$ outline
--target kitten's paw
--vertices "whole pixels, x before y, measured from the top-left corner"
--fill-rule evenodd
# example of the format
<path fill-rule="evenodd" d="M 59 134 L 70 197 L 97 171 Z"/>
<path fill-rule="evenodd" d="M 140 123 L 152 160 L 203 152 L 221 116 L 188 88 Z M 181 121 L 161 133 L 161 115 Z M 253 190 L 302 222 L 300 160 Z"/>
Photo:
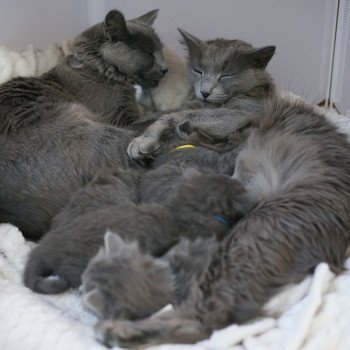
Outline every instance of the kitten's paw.
<path fill-rule="evenodd" d="M 108 320 L 99 322 L 95 328 L 97 339 L 108 346 L 119 346 L 129 348 L 142 348 L 148 346 L 152 346 L 167 343 L 194 343 L 206 338 L 210 335 L 197 320 L 184 317 L 174 317 L 173 311 L 157 314 L 145 319 L 137 321 L 116 321 Z"/>
<path fill-rule="evenodd" d="M 131 141 L 131 142 L 128 147 L 127 151 L 129 158 L 140 161 L 146 160 L 148 158 L 153 158 L 153 157 L 156 152 L 160 147 L 160 143 L 157 141 L 153 139 L 144 136 L 140 136 Z"/>
<path fill-rule="evenodd" d="M 96 336 L 98 340 L 107 346 L 111 347 L 116 346 L 120 346 L 128 348 L 133 348 L 138 347 L 145 342 L 142 330 L 138 328 L 134 322 L 124 321 L 119 321 L 107 320 L 98 322 L 95 328 Z"/>

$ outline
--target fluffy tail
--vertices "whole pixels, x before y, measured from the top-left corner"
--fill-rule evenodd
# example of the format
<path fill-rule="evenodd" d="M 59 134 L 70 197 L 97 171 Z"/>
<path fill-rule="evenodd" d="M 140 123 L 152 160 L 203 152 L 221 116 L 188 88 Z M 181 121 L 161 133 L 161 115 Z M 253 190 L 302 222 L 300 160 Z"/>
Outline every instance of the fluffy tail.
<path fill-rule="evenodd" d="M 31 254 L 25 268 L 23 279 L 26 286 L 35 292 L 45 294 L 54 294 L 63 292 L 70 288 L 69 282 L 58 276 L 54 275 L 54 271 L 51 267 L 47 265 L 47 262 L 40 258 L 40 256 L 35 255 Z"/>

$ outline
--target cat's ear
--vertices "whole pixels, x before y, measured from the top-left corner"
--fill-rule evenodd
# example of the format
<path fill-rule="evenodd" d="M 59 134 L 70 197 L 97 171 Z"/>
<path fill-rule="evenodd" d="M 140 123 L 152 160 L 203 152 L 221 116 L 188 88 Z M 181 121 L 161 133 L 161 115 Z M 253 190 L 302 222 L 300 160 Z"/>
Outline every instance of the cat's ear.
<path fill-rule="evenodd" d="M 115 41 L 125 41 L 129 38 L 130 34 L 127 28 L 125 19 L 122 13 L 116 10 L 112 10 L 106 15 L 104 23 L 104 28 L 106 37 L 110 40 Z"/>
<path fill-rule="evenodd" d="M 146 24 L 150 26 L 152 26 L 154 22 L 157 17 L 159 10 L 160 9 L 157 9 L 150 11 L 143 15 L 133 20 L 138 21 Z"/>
<path fill-rule="evenodd" d="M 183 136 L 186 137 L 190 135 L 192 133 L 193 129 L 191 124 L 190 121 L 185 121 L 177 126 L 177 132 L 179 136 Z"/>
<path fill-rule="evenodd" d="M 187 46 L 190 56 L 196 53 L 201 51 L 201 47 L 204 45 L 203 41 L 197 38 L 196 37 L 180 28 L 178 28 L 178 30 L 182 36 L 183 37 L 183 41 L 180 40 L 180 43 L 184 44 Z"/>
<path fill-rule="evenodd" d="M 267 46 L 260 48 L 251 50 L 247 53 L 254 67 L 264 69 L 267 65 L 273 56 L 275 52 L 276 48 L 275 46 Z"/>
<path fill-rule="evenodd" d="M 104 242 L 105 252 L 107 256 L 110 256 L 118 254 L 125 245 L 125 243 L 120 236 L 109 231 L 107 231 L 104 238 Z"/>
<path fill-rule="evenodd" d="M 104 311 L 106 306 L 105 303 L 105 298 L 100 290 L 96 289 L 94 289 L 84 294 L 82 298 L 85 305 L 86 305 L 95 313 L 100 317 L 104 317 Z"/>

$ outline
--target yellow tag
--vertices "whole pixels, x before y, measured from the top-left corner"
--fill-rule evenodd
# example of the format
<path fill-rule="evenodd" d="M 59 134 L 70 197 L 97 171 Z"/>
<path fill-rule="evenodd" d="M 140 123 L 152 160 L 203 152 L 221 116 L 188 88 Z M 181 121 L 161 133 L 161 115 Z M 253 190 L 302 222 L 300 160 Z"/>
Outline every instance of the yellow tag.
<path fill-rule="evenodd" d="M 186 145 L 182 145 L 175 148 L 175 150 L 185 149 L 196 148 L 194 145 L 188 144 L 184 144 Z"/>

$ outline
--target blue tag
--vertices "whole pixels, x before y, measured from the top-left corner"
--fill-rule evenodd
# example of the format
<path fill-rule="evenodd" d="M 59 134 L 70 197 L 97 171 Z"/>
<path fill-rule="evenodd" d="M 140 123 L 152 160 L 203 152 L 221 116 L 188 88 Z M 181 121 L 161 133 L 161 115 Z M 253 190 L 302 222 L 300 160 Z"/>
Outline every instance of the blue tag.
<path fill-rule="evenodd" d="M 229 220 L 228 220 L 222 216 L 215 214 L 212 216 L 219 222 L 226 225 L 230 225 L 231 224 Z"/>

